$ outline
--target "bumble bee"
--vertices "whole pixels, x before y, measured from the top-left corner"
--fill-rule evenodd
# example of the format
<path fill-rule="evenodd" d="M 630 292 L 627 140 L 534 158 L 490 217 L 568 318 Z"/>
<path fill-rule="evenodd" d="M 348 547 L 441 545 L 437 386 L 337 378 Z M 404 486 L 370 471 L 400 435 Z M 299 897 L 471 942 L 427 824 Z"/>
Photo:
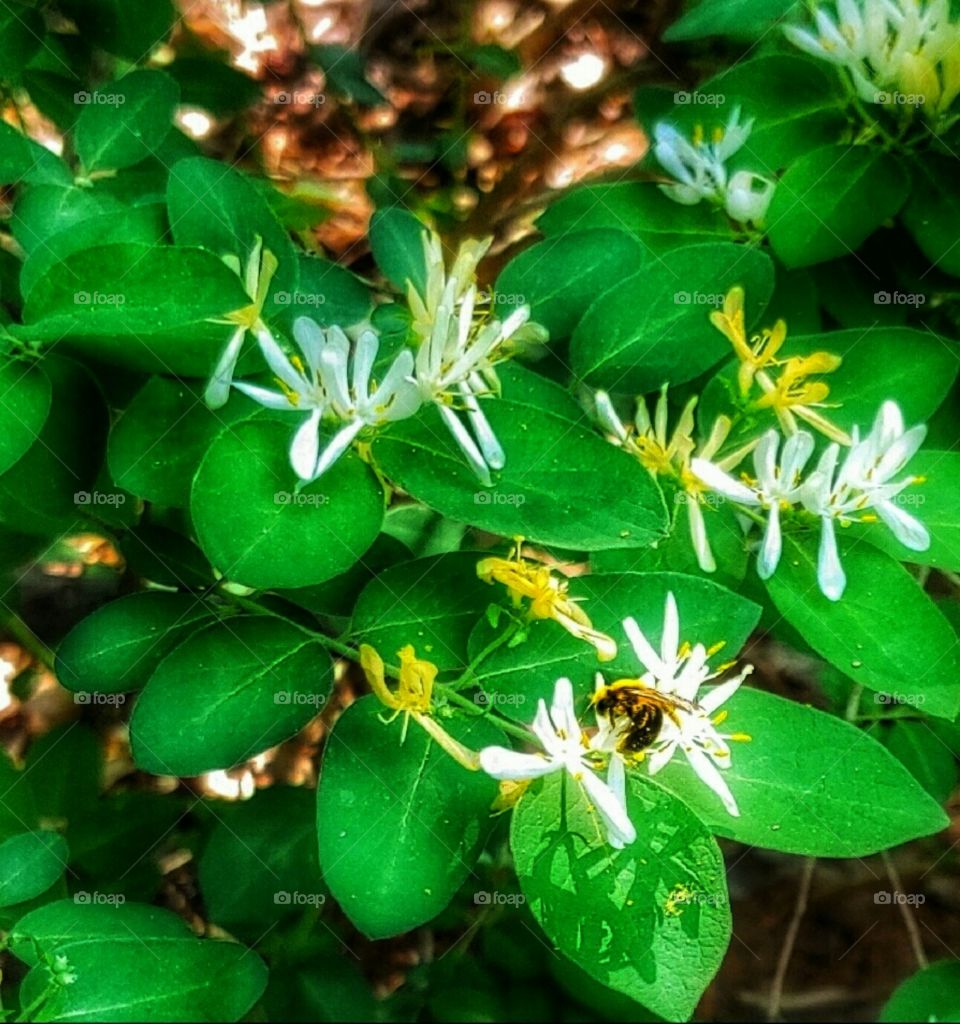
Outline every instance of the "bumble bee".
<path fill-rule="evenodd" d="M 623 755 L 642 758 L 645 752 L 656 740 L 663 726 L 665 714 L 678 724 L 677 711 L 681 709 L 688 710 L 688 702 L 674 695 L 667 695 L 635 679 L 622 679 L 607 685 L 599 685 L 591 701 L 598 716 L 606 719 L 617 738 L 616 749 Z"/>

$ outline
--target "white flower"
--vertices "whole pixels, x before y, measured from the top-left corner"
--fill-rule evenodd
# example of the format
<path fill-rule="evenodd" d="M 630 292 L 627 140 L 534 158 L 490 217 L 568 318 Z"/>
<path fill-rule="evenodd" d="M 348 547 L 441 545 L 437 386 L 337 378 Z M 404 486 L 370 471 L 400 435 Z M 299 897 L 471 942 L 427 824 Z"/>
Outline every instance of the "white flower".
<path fill-rule="evenodd" d="M 671 125 L 662 122 L 654 125 L 654 153 L 661 166 L 677 180 L 673 183 L 660 185 L 661 190 L 673 200 L 684 205 L 694 205 L 704 199 L 719 205 L 724 205 L 729 216 L 737 221 L 759 223 L 765 214 L 775 188 L 774 182 L 750 171 L 737 172 L 729 182 L 726 163 L 746 142 L 752 129 L 753 119 L 740 123 L 740 107 L 735 107 L 725 128 L 717 130 L 710 141 L 705 141 L 702 130 L 698 125 L 691 142 Z"/>
<path fill-rule="evenodd" d="M 701 685 L 718 677 L 725 667 L 712 672 L 707 662 L 709 653 L 701 643 L 680 645 L 678 614 L 674 594 L 667 593 L 660 652 L 655 651 L 633 618 L 627 618 L 622 625 L 645 672 L 640 681 L 670 700 L 671 712 L 663 714 L 663 723 L 646 759 L 649 773 L 655 776 L 671 759 L 679 746 L 695 773 L 721 800 L 731 816 L 740 816 L 737 804 L 719 769 L 730 768 L 730 750 L 727 740 L 746 740 L 743 734 L 722 734 L 716 727 L 726 718 L 726 712 L 714 713 L 734 694 L 754 666 L 748 665 L 735 677 L 714 687 L 699 697 Z M 609 731 L 601 719 L 600 730 L 593 742 L 596 748 L 612 751 L 613 761 L 618 760 L 615 752 L 618 733 Z"/>
<path fill-rule="evenodd" d="M 923 481 L 919 476 L 908 476 L 898 481 L 891 479 L 900 474 L 921 445 L 926 435 L 926 426 L 921 424 L 905 429 L 902 413 L 895 401 L 885 401 L 879 409 L 870 433 L 861 441 L 857 428 L 853 432 L 853 443 L 838 471 L 840 447 L 833 443 L 824 452 L 815 470 L 801 487 L 799 497 L 805 508 L 821 518 L 822 528 L 818 562 L 818 582 L 823 593 L 831 600 L 839 600 L 845 588 L 846 577 L 839 558 L 834 522 L 870 522 L 878 516 L 891 530 L 899 541 L 911 550 L 922 551 L 930 547 L 930 536 L 924 525 L 894 502 L 895 497 L 907 487 Z"/>
<path fill-rule="evenodd" d="M 478 294 L 475 278 L 476 265 L 489 248 L 490 240 L 479 242 L 470 239 L 461 246 L 450 273 L 446 274 L 440 242 L 435 234 L 424 233 L 424 251 L 427 268 L 427 283 L 422 297 L 410 283 L 407 297 L 414 317 L 413 330 L 421 339 L 415 362 L 415 377 L 424 401 L 435 403 L 446 425 L 478 478 L 486 487 L 492 484 L 490 471 L 504 468 L 505 455 L 477 399 L 498 393 L 499 387 L 494 365 L 512 354 L 506 346 L 519 343 L 522 337 L 543 338 L 542 329 L 529 323 L 530 307 L 520 306 L 503 322 L 483 319 L 477 310 Z"/>
<path fill-rule="evenodd" d="M 481 767 L 494 778 L 502 780 L 520 780 L 537 778 L 559 771 L 565 771 L 582 786 L 591 804 L 598 812 L 605 826 L 609 844 L 618 850 L 636 839 L 636 831 L 627 814 L 625 800 L 625 779 L 622 763 L 607 784 L 597 776 L 588 758 L 589 751 L 584 743 L 582 730 L 576 716 L 572 686 L 569 679 L 561 678 L 556 681 L 552 703 L 549 712 L 544 700 L 540 699 L 532 730 L 543 747 L 543 753 L 527 754 L 496 746 L 484 748 L 479 753 Z"/>
<path fill-rule="evenodd" d="M 956 51 L 960 36 L 960 24 L 951 20 L 950 0 L 836 0 L 836 14 L 832 17 L 825 4 L 814 11 L 815 31 L 792 25 L 785 26 L 784 31 L 790 41 L 805 52 L 845 70 L 857 95 L 867 103 L 895 103 L 898 110 L 912 113 L 918 108 L 929 119 L 934 121 L 947 111 L 960 91 L 960 54 Z"/>
<path fill-rule="evenodd" d="M 276 392 L 245 382 L 235 382 L 234 387 L 268 408 L 309 412 L 309 416 L 295 434 L 290 451 L 291 463 L 301 481 L 314 481 L 332 466 L 365 427 L 377 427 L 387 422 L 405 418 L 415 413 L 420 406 L 420 394 L 412 379 L 413 353 L 406 349 L 398 355 L 378 385 L 372 383 L 371 377 L 380 342 L 373 330 L 363 330 L 353 345 L 339 326 L 324 330 L 308 317 L 295 320 L 293 331 L 302 356 L 285 354 L 266 327 L 256 332 L 262 353 L 280 388 Z M 319 430 L 323 418 L 334 418 L 342 425 L 321 453 Z"/>
<path fill-rule="evenodd" d="M 731 429 L 731 420 L 723 415 L 717 416 L 709 435 L 698 449 L 693 437 L 695 427 L 694 410 L 698 400 L 696 396 L 689 400 L 679 416 L 672 435 L 668 434 L 668 406 L 667 389 L 664 385 L 651 420 L 645 399 L 638 398 L 634 423 L 628 426 L 620 418 L 608 394 L 600 390 L 593 395 L 593 406 L 596 417 L 611 441 L 636 457 L 652 475 L 674 477 L 683 489 L 683 499 L 687 508 L 691 543 L 701 569 L 712 574 L 717 568 L 709 542 L 702 507 L 703 484 L 691 470 L 691 459 L 695 452 L 703 460 L 712 460 L 725 442 Z M 751 442 L 718 460 L 717 465 L 725 469 L 732 469 L 748 454 L 755 442 Z"/>
<path fill-rule="evenodd" d="M 691 467 L 696 476 L 714 491 L 743 506 L 759 508 L 767 512 L 767 517 L 757 565 L 759 575 L 765 580 L 772 576 L 780 560 L 782 549 L 780 518 L 781 509 L 790 507 L 799 500 L 802 473 L 814 449 L 814 438 L 805 431 L 799 431 L 785 440 L 779 465 L 777 459 L 781 438 L 777 430 L 771 429 L 764 434 L 754 451 L 755 481 L 748 484 L 736 480 L 721 468 L 704 459 L 694 458 Z"/>
<path fill-rule="evenodd" d="M 217 410 L 227 402 L 235 370 L 247 332 L 266 330 L 262 317 L 262 310 L 268 294 L 270 284 L 278 266 L 275 256 L 269 251 L 262 248 L 262 239 L 258 236 L 250 253 L 243 274 L 244 288 L 251 301 L 249 305 L 229 313 L 220 318 L 212 318 L 210 322 L 233 325 L 234 329 L 221 355 L 205 390 L 204 396 L 207 407 Z M 234 254 L 223 257 L 223 262 L 240 277 L 241 271 L 240 261 Z"/>

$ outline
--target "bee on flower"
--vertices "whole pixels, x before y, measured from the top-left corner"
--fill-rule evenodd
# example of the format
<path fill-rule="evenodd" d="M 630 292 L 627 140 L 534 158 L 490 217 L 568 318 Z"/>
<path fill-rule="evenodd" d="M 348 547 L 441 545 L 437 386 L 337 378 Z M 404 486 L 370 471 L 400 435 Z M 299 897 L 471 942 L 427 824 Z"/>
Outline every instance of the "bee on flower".
<path fill-rule="evenodd" d="M 588 615 L 568 593 L 569 582 L 555 576 L 548 566 L 523 559 L 521 555 L 522 539 L 517 539 L 513 558 L 488 557 L 478 562 L 477 571 L 479 578 L 488 583 L 500 583 L 506 587 L 514 607 L 520 609 L 525 601 L 529 601 L 526 613 L 530 619 L 553 619 L 572 635 L 589 643 L 595 648 L 600 661 L 609 661 L 616 657 L 617 646 L 613 638 L 595 629 Z"/>
<path fill-rule="evenodd" d="M 728 715 L 719 708 L 733 696 L 754 667 L 747 664 L 738 675 L 700 694 L 701 688 L 728 670 L 733 663 L 723 664 L 713 671 L 707 660 L 722 648 L 722 643 L 707 649 L 701 644 L 680 643 L 679 615 L 673 592 L 666 595 L 660 648 L 657 652 L 631 616 L 622 623 L 635 655 L 645 672 L 639 677 L 606 683 L 598 672 L 593 702 L 599 728 L 591 742 L 592 749 L 605 752 L 611 757 L 609 770 L 615 779 L 623 772 L 623 764 L 645 763 L 650 776 L 658 774 L 672 759 L 679 748 L 698 778 L 718 796 L 729 814 L 739 817 L 739 808 L 722 774 L 731 764 L 729 741 L 747 741 L 749 737 L 741 733 L 724 734 L 718 729 Z"/>
<path fill-rule="evenodd" d="M 432 232 L 424 232 L 423 243 L 427 277 L 422 295 L 411 281 L 408 285 L 408 302 L 413 318 L 412 328 L 418 344 L 413 375 L 423 400 L 435 404 L 446 426 L 482 485 L 492 486 L 491 471 L 504 468 L 506 456 L 481 405 L 483 399 L 500 393 L 495 365 L 513 355 L 527 343 L 545 341 L 546 333 L 541 326 L 529 322 L 529 306 L 520 306 L 502 322 L 481 312 L 475 270 L 493 240 L 468 240 L 461 245 L 450 271 L 446 271 L 440 239 Z"/>
<path fill-rule="evenodd" d="M 626 425 L 620 418 L 608 394 L 600 390 L 594 396 L 594 408 L 597 419 L 612 441 L 638 459 L 652 475 L 674 479 L 685 495 L 691 543 L 701 569 L 706 572 L 715 572 L 716 564 L 709 541 L 703 511 L 705 488 L 693 469 L 691 461 L 695 455 L 704 460 L 714 460 L 726 441 L 732 426 L 730 419 L 723 415 L 717 416 L 709 435 L 699 448 L 694 440 L 696 396 L 689 400 L 682 411 L 671 435 L 668 430 L 669 410 L 666 385 L 658 398 L 652 420 L 644 397 L 638 397 L 634 422 Z M 750 442 L 719 459 L 716 464 L 728 470 L 732 469 L 749 453 L 755 442 Z"/>
<path fill-rule="evenodd" d="M 674 201 L 684 205 L 694 205 L 703 200 L 724 208 L 728 216 L 739 223 L 761 226 L 776 188 L 775 182 L 751 171 L 741 170 L 729 176 L 726 164 L 745 144 L 752 130 L 753 118 L 741 123 L 739 106 L 734 109 L 726 126 L 716 128 L 708 141 L 700 124 L 689 140 L 670 124 L 661 121 L 654 126 L 654 155 L 663 167 L 676 181 L 659 185 L 661 190 Z"/>

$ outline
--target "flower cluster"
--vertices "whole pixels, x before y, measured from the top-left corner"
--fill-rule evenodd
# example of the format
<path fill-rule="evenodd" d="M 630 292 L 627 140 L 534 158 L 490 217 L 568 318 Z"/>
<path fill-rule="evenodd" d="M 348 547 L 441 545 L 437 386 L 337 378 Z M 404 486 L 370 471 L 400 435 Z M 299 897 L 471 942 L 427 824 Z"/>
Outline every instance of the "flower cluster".
<path fill-rule="evenodd" d="M 836 12 L 833 16 L 824 4 L 814 10 L 815 31 L 791 24 L 783 29 L 788 39 L 803 51 L 844 69 L 859 99 L 872 104 L 893 103 L 911 113 L 919 108 L 926 119 L 942 128 L 942 120 L 960 91 L 960 21 L 952 20 L 949 0 L 836 0 Z"/>
<path fill-rule="evenodd" d="M 720 798 L 730 815 L 739 815 L 739 808 L 722 775 L 731 762 L 728 740 L 746 740 L 743 734 L 723 734 L 717 728 L 727 716 L 718 710 L 736 691 L 753 667 L 747 666 L 737 676 L 700 694 L 701 688 L 731 666 L 725 665 L 712 672 L 707 660 L 719 647 L 706 650 L 702 644 L 681 644 L 678 611 L 673 593 L 667 594 L 659 654 L 631 617 L 624 621 L 623 629 L 644 672 L 640 677 L 607 684 L 599 674 L 594 702 L 597 730 L 587 737 L 576 715 L 573 686 L 568 678 L 557 679 L 550 710 L 541 698 L 531 729 L 542 750 L 533 754 L 496 746 L 484 748 L 479 755 L 480 766 L 499 780 L 526 781 L 556 772 L 566 772 L 580 787 L 604 825 L 607 840 L 616 850 L 634 841 L 637 832 L 629 816 L 626 795 L 626 769 L 645 761 L 650 776 L 659 773 L 680 749 L 699 778 Z M 653 707 L 661 710 L 657 727 L 646 736 L 641 750 L 634 738 L 639 715 Z M 604 708 L 600 696 L 611 692 L 621 695 L 629 693 L 629 701 L 615 700 L 618 714 Z M 605 761 L 606 779 L 599 777 Z"/>
<path fill-rule="evenodd" d="M 205 398 L 212 409 L 224 405 L 231 385 L 267 408 L 308 414 L 294 436 L 290 450 L 290 462 L 302 482 L 311 482 L 327 471 L 363 432 L 415 415 L 424 403 L 435 403 L 449 431 L 483 485 L 492 485 L 491 471 L 503 468 L 506 457 L 479 402 L 499 390 L 494 364 L 512 356 L 526 343 L 545 340 L 546 331 L 529 321 L 529 307 L 519 307 L 502 323 L 481 311 L 475 277 L 477 264 L 491 243 L 468 240 L 461 247 L 449 274 L 445 268 L 440 240 L 434 233 L 423 233 L 426 281 L 422 295 L 411 282 L 407 294 L 415 349 L 404 349 L 384 366 L 382 378 L 374 380 L 381 342 L 374 330 L 362 325 L 348 333 L 336 325 L 325 329 L 305 316 L 295 320 L 292 335 L 300 352 L 286 353 L 262 319 L 262 311 L 277 260 L 258 243 L 246 267 L 245 286 L 252 303 L 221 320 L 235 327 L 208 386 Z M 232 380 L 247 331 L 252 332 L 279 390 Z M 321 427 L 332 424 L 333 434 L 321 451 Z"/>
<path fill-rule="evenodd" d="M 673 183 L 659 185 L 663 192 L 673 200 L 684 205 L 694 205 L 703 200 L 722 207 L 731 219 L 740 223 L 761 227 L 775 190 L 775 181 L 748 170 L 741 170 L 729 175 L 726 164 L 744 145 L 752 131 L 753 119 L 740 123 L 740 108 L 736 107 L 725 128 L 717 127 L 708 142 L 702 127 L 698 125 L 691 139 L 687 139 L 672 125 L 661 121 L 654 126 L 654 153 L 660 165 L 676 179 Z"/>
<path fill-rule="evenodd" d="M 755 476 L 739 482 L 718 466 L 700 458 L 692 460 L 692 470 L 711 489 L 747 509 L 760 510 L 766 517 L 757 570 L 764 579 L 775 573 L 781 554 L 781 515 L 796 507 L 818 518 L 822 524 L 817 579 L 824 596 L 837 601 L 847 585 L 837 546 L 835 525 L 882 520 L 901 543 L 911 550 L 924 551 L 930 546 L 929 531 L 894 501 L 906 487 L 923 482 L 921 477 L 909 475 L 895 481 L 920 446 L 927 432 L 924 424 L 905 429 L 901 411 L 894 401 L 883 402 L 870 432 L 861 440 L 855 427 L 851 446 L 840 461 L 841 448 L 835 441 L 824 450 L 814 470 L 804 479 L 802 474 L 815 446 L 813 435 L 801 430 L 786 439 L 779 462 L 780 435 L 773 429 L 764 435 L 754 452 Z"/>

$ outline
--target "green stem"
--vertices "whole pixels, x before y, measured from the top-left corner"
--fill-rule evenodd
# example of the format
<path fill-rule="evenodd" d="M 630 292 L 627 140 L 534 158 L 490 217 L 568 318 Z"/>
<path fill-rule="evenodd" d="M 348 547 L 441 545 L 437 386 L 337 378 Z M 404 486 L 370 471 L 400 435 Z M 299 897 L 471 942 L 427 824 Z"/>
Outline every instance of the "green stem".
<path fill-rule="evenodd" d="M 439 689 L 450 703 L 472 713 L 474 717 L 489 717 L 499 729 L 508 734 L 530 743 L 532 738 L 530 730 L 516 724 L 502 716 L 488 705 L 480 707 L 468 698 L 451 689 L 449 685 L 436 683 L 435 688 Z"/>
<path fill-rule="evenodd" d="M 47 668 L 52 670 L 55 658 L 54 652 L 41 641 L 18 615 L 14 614 L 4 621 L 4 629 L 11 634 L 16 641 Z"/>
<path fill-rule="evenodd" d="M 449 685 L 455 689 L 461 689 L 475 681 L 477 668 L 492 654 L 512 638 L 520 627 L 521 623 L 515 620 L 510 623 L 509 627 L 500 634 L 480 651 L 470 662 L 460 677 Z"/>

